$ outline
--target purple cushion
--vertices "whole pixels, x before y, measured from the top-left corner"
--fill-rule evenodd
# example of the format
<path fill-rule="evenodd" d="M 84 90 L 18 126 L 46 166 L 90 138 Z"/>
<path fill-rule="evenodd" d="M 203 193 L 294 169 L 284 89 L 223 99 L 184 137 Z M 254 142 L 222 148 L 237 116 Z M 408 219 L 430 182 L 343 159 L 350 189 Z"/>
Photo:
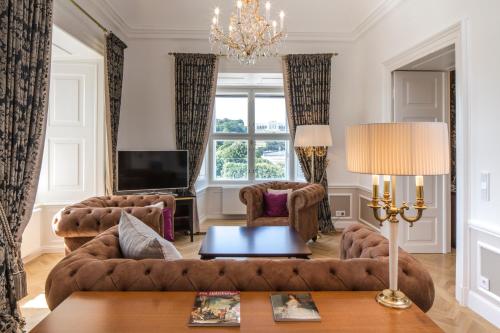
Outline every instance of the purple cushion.
<path fill-rule="evenodd" d="M 172 210 L 169 208 L 164 208 L 163 210 L 164 230 L 164 238 L 172 242 L 174 241 L 174 232 L 172 214 Z"/>
<path fill-rule="evenodd" d="M 264 194 L 264 215 L 271 217 L 288 217 L 287 200 L 287 193 L 281 194 L 274 194 L 266 192 Z"/>

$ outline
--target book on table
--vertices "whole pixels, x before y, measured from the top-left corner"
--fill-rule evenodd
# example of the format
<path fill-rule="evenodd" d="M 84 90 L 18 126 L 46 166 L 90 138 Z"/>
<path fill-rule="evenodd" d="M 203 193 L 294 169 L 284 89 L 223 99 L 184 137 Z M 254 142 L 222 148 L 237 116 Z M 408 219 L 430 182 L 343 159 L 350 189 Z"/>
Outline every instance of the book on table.
<path fill-rule="evenodd" d="M 272 293 L 271 298 L 274 320 L 278 322 L 281 321 L 320 321 L 321 319 L 319 312 L 312 298 L 310 293 Z"/>
<path fill-rule="evenodd" d="M 190 326 L 240 326 L 240 292 L 214 292 L 198 292 L 195 298 L 194 304 L 191 312 L 188 324 Z"/>

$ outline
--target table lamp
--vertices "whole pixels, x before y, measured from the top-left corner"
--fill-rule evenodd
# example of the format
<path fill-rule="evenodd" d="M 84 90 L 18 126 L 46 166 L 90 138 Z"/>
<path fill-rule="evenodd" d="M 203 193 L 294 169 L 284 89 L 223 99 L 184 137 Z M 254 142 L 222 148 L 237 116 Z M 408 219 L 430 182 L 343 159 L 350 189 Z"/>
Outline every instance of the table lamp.
<path fill-rule="evenodd" d="M 389 251 L 389 289 L 384 290 L 377 295 L 377 301 L 382 305 L 393 308 L 405 309 L 411 306 L 411 300 L 398 289 L 398 216 L 412 226 L 421 218 L 425 209 L 423 175 L 441 175 L 449 173 L 450 165 L 449 137 L 447 124 L 439 122 L 406 122 L 398 123 L 364 124 L 348 128 L 346 132 L 346 147 L 347 169 L 352 172 L 372 175 L 373 191 L 371 203 L 367 206 L 372 208 L 375 217 L 381 224 L 387 220 L 390 224 Z M 416 203 L 412 206 L 416 211 L 416 216 L 408 216 L 406 212 L 410 207 L 405 201 L 401 206 L 397 206 L 396 197 L 396 176 L 415 176 L 416 188 Z M 384 175 L 383 198 L 378 197 L 379 175 Z"/>
<path fill-rule="evenodd" d="M 297 125 L 294 143 L 294 147 L 305 149 L 307 156 L 311 158 L 311 183 L 315 183 L 315 156 L 324 156 L 328 153 L 326 147 L 332 146 L 332 139 L 329 125 L 302 125 L 298 126 Z"/>

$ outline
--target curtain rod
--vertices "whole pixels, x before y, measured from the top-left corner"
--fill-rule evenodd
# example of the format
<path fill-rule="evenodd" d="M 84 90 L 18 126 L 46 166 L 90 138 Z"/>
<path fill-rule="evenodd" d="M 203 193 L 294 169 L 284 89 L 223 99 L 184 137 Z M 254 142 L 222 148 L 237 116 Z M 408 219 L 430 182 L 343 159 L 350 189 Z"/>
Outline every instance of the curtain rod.
<path fill-rule="evenodd" d="M 96 19 L 83 8 L 74 0 L 70 0 L 71 3 L 76 7 L 91 20 L 102 30 L 106 33 L 107 33 L 110 31 L 107 29 Z"/>
<path fill-rule="evenodd" d="M 178 54 L 183 52 L 170 52 L 167 54 L 173 56 L 177 54 Z M 216 54 L 217 57 L 228 57 L 228 55 L 226 54 Z M 332 53 L 332 54 L 334 57 L 339 55 L 339 53 Z M 275 56 L 277 57 L 285 56 L 287 55 L 282 55 L 278 54 L 278 55 Z"/>

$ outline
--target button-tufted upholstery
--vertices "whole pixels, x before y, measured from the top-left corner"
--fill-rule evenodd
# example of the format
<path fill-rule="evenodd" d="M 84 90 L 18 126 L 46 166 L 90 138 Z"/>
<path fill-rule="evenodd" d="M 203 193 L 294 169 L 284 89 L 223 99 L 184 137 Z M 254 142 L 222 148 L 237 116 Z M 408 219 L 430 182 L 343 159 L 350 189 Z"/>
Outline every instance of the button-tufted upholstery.
<path fill-rule="evenodd" d="M 253 291 L 359 291 L 381 290 L 388 287 L 388 259 L 383 253 L 387 253 L 387 240 L 379 234 L 369 230 L 360 225 L 355 225 L 345 231 L 341 241 L 342 255 L 347 260 L 329 259 L 315 259 L 311 260 L 289 259 L 278 260 L 268 259 L 234 260 L 186 260 L 168 261 L 156 259 L 137 260 L 123 259 L 120 251 L 117 226 L 111 228 L 70 254 L 54 267 L 48 277 L 45 290 L 48 305 L 52 310 L 74 291 L 224 291 L 228 290 Z M 434 299 L 434 289 L 431 277 L 419 262 L 401 249 L 399 260 L 399 287 L 424 311 L 430 310 Z"/>
<path fill-rule="evenodd" d="M 52 224 L 54 232 L 59 236 L 64 237 L 66 253 L 69 253 L 75 250 L 102 232 L 119 223 L 122 209 L 135 216 L 162 235 L 163 235 L 163 218 L 161 209 L 148 207 L 143 207 L 163 201 L 166 207 L 171 208 L 175 213 L 175 197 L 168 195 L 129 195 L 127 196 L 116 196 L 94 197 L 62 209 L 59 213 L 55 215 Z"/>
<path fill-rule="evenodd" d="M 304 241 L 312 239 L 316 239 L 318 230 L 318 205 L 324 197 L 324 190 L 322 186 L 318 184 L 314 184 L 291 182 L 274 181 L 245 187 L 241 189 L 239 194 L 241 202 L 247 206 L 247 226 L 283 226 L 290 225 L 299 233 Z M 290 199 L 288 217 L 268 217 L 264 215 L 263 197 L 269 188 L 278 190 L 293 189 Z"/>

